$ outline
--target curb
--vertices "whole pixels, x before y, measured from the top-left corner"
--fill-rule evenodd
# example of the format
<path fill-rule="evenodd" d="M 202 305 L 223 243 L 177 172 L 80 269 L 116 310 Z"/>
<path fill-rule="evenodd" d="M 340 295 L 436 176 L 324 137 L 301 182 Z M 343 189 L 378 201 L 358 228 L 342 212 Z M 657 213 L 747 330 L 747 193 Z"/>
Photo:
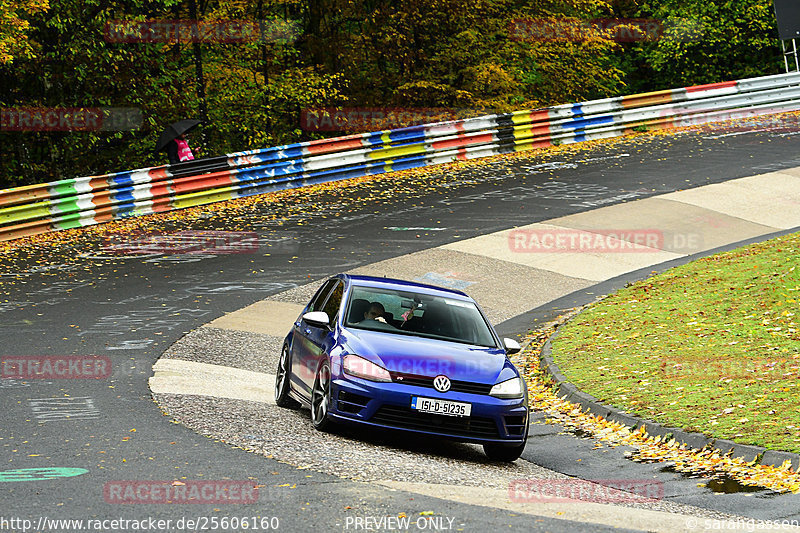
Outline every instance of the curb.
<path fill-rule="evenodd" d="M 551 341 L 558 334 L 557 330 L 546 341 L 539 354 L 540 366 L 555 382 L 558 395 L 566 400 L 579 405 L 592 414 L 634 429 L 644 428 L 650 436 L 662 436 L 670 434 L 677 441 L 696 449 L 707 447 L 711 448 L 722 454 L 731 453 L 731 457 L 740 457 L 748 463 L 760 458 L 759 464 L 779 467 L 787 460 L 791 461 L 793 470 L 797 472 L 800 465 L 800 454 L 767 449 L 759 446 L 739 444 L 729 440 L 712 438 L 700 433 L 688 432 L 678 428 L 664 426 L 651 420 L 638 417 L 620 409 L 602 404 L 598 399 L 580 390 L 563 375 L 553 359 Z"/>

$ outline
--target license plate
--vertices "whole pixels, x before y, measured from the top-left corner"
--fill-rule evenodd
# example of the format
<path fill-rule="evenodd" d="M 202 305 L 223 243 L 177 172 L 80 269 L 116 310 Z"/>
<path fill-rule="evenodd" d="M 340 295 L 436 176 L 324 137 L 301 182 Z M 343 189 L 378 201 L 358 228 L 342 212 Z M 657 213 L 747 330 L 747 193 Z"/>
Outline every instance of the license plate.
<path fill-rule="evenodd" d="M 449 416 L 466 417 L 470 416 L 471 410 L 471 404 L 467 403 L 421 397 L 412 397 L 411 404 L 411 408 L 418 411 Z"/>

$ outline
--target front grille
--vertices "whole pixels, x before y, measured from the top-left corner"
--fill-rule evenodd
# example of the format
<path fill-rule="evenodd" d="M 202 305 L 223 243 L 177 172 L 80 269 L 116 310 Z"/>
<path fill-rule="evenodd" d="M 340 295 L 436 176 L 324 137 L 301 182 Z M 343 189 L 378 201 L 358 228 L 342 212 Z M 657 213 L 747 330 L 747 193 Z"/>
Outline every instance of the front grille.
<path fill-rule="evenodd" d="M 483 384 L 464 381 L 451 380 L 451 386 L 450 391 L 457 392 L 477 394 L 484 395 L 488 395 L 491 390 L 492 385 Z M 394 382 L 399 383 L 429 388 L 433 389 L 433 377 L 419 376 L 410 374 L 392 373 L 391 375 Z"/>
<path fill-rule="evenodd" d="M 382 406 L 369 421 L 380 424 L 401 429 L 409 429 L 450 434 L 454 436 L 465 437 L 495 439 L 500 437 L 495 421 L 489 418 L 471 417 L 456 417 L 417 412 L 408 408 L 393 406 Z"/>

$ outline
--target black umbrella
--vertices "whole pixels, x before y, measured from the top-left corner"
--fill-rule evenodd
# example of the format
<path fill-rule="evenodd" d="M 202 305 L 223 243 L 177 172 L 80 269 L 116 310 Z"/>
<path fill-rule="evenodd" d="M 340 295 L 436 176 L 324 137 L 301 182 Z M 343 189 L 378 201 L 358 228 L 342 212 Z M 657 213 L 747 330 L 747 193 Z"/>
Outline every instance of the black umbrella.
<path fill-rule="evenodd" d="M 156 152 L 163 151 L 170 142 L 179 136 L 187 132 L 201 124 L 201 120 L 191 119 L 185 119 L 174 123 L 167 127 L 160 135 L 156 147 Z"/>

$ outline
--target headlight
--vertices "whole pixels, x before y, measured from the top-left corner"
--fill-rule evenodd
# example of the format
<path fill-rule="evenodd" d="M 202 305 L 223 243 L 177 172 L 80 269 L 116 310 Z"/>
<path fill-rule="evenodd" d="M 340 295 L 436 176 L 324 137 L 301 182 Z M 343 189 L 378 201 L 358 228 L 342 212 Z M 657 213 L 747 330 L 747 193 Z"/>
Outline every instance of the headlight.
<path fill-rule="evenodd" d="M 361 357 L 351 354 L 344 356 L 343 365 L 344 373 L 357 377 L 372 381 L 383 382 L 392 382 L 391 376 L 388 370 Z"/>
<path fill-rule="evenodd" d="M 494 385 L 490 391 L 490 395 L 499 398 L 519 398 L 523 397 L 524 386 L 521 378 L 516 377 Z"/>

